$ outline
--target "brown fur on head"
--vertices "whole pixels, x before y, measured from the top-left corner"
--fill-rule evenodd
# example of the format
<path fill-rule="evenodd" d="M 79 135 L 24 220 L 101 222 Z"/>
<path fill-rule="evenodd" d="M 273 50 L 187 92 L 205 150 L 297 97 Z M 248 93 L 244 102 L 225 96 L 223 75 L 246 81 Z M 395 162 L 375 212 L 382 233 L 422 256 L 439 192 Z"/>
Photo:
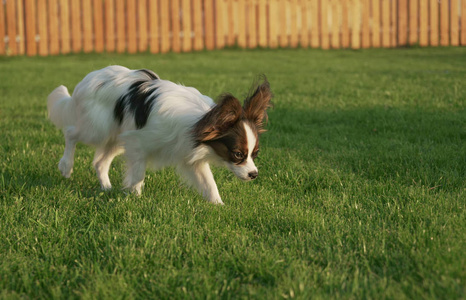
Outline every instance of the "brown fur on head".
<path fill-rule="evenodd" d="M 236 123 L 242 120 L 247 120 L 255 125 L 257 133 L 260 134 L 266 131 L 263 127 L 268 118 L 266 110 L 271 106 L 271 101 L 272 95 L 269 83 L 265 76 L 261 76 L 258 80 L 262 79 L 262 83 L 255 83 L 245 101 L 242 108 L 239 100 L 232 95 L 227 93 L 220 96 L 218 100 L 218 104 L 215 106 L 195 124 L 194 133 L 197 143 L 202 143 L 216 140 L 223 137 L 228 134 L 228 131 L 234 127 Z"/>
<path fill-rule="evenodd" d="M 271 99 L 273 95 L 272 94 L 269 83 L 266 77 L 263 74 L 262 78 L 263 82 L 260 84 L 253 85 L 253 89 L 251 89 L 250 95 L 245 99 L 243 107 L 245 118 L 253 122 L 257 127 L 259 133 L 262 133 L 266 131 L 263 127 L 264 123 L 266 123 L 268 119 L 267 113 L 267 109 L 272 106 Z"/>

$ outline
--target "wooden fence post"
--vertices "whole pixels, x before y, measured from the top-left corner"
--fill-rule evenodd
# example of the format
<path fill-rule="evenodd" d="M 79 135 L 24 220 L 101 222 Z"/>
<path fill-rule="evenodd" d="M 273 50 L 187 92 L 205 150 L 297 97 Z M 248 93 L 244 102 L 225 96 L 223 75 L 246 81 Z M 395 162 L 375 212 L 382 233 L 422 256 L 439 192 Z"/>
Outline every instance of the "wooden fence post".
<path fill-rule="evenodd" d="M 158 5 L 159 1 L 157 0 L 149 0 L 149 24 L 150 46 L 150 52 L 153 53 L 159 53 L 160 51 L 159 41 L 160 35 L 159 36 L 160 25 L 160 21 L 159 23 L 160 18 Z"/>
<path fill-rule="evenodd" d="M 24 17 L 24 12 L 23 1 L 18 1 L 17 4 L 17 29 L 18 49 L 18 54 L 20 55 L 24 55 L 25 51 L 25 46 Z"/>
<path fill-rule="evenodd" d="M 98 53 L 100 53 L 104 51 L 104 29 L 103 22 L 104 18 L 103 11 L 103 1 L 99 0 L 95 1 L 93 1 L 93 23 L 94 33 L 95 43 L 94 50 Z"/>
<path fill-rule="evenodd" d="M 48 39 L 47 16 L 46 1 L 44 0 L 38 0 L 37 3 L 38 26 L 39 42 L 39 55 L 44 56 L 48 55 L 49 54 L 48 50 L 48 44 L 49 40 Z"/>
<path fill-rule="evenodd" d="M 430 0 L 430 15 L 429 13 L 430 19 L 430 46 L 438 46 L 439 44 L 439 28 L 438 30 L 439 24 L 439 11 L 438 6 L 439 8 L 438 0 Z"/>
<path fill-rule="evenodd" d="M 371 31 L 370 22 L 371 8 L 371 4 L 369 0 L 362 0 L 362 15 L 361 20 L 362 18 L 361 39 L 361 48 L 369 48 L 371 45 Z M 377 21 L 379 17 L 379 9 L 373 10 L 372 15 L 372 36 L 375 40 L 380 39 L 375 35 L 378 35 L 378 30 L 375 29 L 379 26 Z M 372 45 L 374 46 L 377 44 L 372 41 Z M 376 7 L 376 5 L 372 5 L 372 8 Z M 378 8 L 378 3 L 377 6 Z"/>
<path fill-rule="evenodd" d="M 257 12 L 258 18 L 258 43 L 260 47 L 264 47 L 264 48 L 268 46 L 267 35 L 267 13 L 266 0 L 259 0 L 258 7 L 258 14 Z"/>
<path fill-rule="evenodd" d="M 420 1 L 419 14 L 419 45 L 424 47 L 428 45 L 428 2 L 422 0 Z"/>
<path fill-rule="evenodd" d="M 246 9 L 245 0 L 238 0 L 238 37 L 237 42 L 239 47 L 242 48 L 246 48 L 247 46 L 246 24 Z"/>
<path fill-rule="evenodd" d="M 449 1 L 447 0 L 440 0 L 440 45 L 443 46 L 448 46 L 449 44 L 449 37 L 450 39 L 449 32 Z"/>
<path fill-rule="evenodd" d="M 406 46 L 407 44 L 407 20 L 408 16 L 407 5 L 408 5 L 407 0 L 398 0 L 398 45 L 402 46 Z"/>
<path fill-rule="evenodd" d="M 4 1 L 0 2 L 0 55 L 4 55 L 6 53 L 5 48 L 5 44 L 4 40 L 5 34 L 5 21 L 4 6 L 3 2 Z"/>
<path fill-rule="evenodd" d="M 93 12 L 90 0 L 83 0 L 82 3 L 82 11 L 83 33 L 83 51 L 86 53 L 92 52 L 94 48 L 93 45 L 93 35 L 92 16 L 92 12 Z"/>
<path fill-rule="evenodd" d="M 458 0 L 450 0 L 450 45 L 453 46 L 458 46 L 459 44 L 459 33 L 458 31 L 459 27 L 458 6 Z M 465 0 L 463 0 L 464 3 Z"/>
<path fill-rule="evenodd" d="M 183 0 L 182 3 L 182 29 L 183 35 L 182 50 L 185 52 L 190 52 L 192 49 L 192 39 L 191 32 L 192 34 L 191 23 L 191 16 L 192 10 L 190 0 Z"/>
<path fill-rule="evenodd" d="M 360 26 L 361 28 L 360 21 L 360 0 L 353 0 L 352 3 L 352 9 L 351 7 L 352 13 L 352 28 L 351 43 L 351 47 L 354 49 L 359 49 L 360 47 Z"/>
<path fill-rule="evenodd" d="M 194 49 L 197 50 L 202 50 L 204 47 L 203 28 L 202 13 L 202 2 L 199 0 L 197 1 L 193 1 L 193 7 L 194 13 L 193 11 L 194 25 Z"/>
<path fill-rule="evenodd" d="M 350 39 L 349 20 L 349 13 L 348 11 L 350 6 L 348 4 L 348 0 L 341 0 L 342 6 L 341 35 L 341 44 L 342 48 L 349 48 L 350 46 Z"/>
<path fill-rule="evenodd" d="M 16 55 L 17 53 L 16 31 L 16 10 L 15 1 L 6 1 L 6 13 L 8 37 L 8 48 L 9 52 L 8 54 L 12 55 Z"/>
<path fill-rule="evenodd" d="M 461 45 L 466 46 L 466 0 L 462 0 L 461 5 Z"/>
<path fill-rule="evenodd" d="M 50 35 L 50 52 L 48 52 L 52 55 L 58 55 L 60 51 L 59 46 L 58 31 L 59 27 L 58 18 L 58 9 L 57 0 L 49 0 L 48 3 L 48 14 L 47 16 Z"/>
<path fill-rule="evenodd" d="M 390 4 L 389 0 L 382 0 L 382 29 L 382 47 L 390 47 L 391 43 L 390 42 Z"/>
<path fill-rule="evenodd" d="M 136 12 L 137 12 L 135 0 L 128 0 L 126 3 L 126 9 L 125 11 L 127 23 L 126 31 L 127 29 L 127 37 L 125 41 L 128 53 L 136 53 L 138 49 L 137 36 L 137 29 Z"/>

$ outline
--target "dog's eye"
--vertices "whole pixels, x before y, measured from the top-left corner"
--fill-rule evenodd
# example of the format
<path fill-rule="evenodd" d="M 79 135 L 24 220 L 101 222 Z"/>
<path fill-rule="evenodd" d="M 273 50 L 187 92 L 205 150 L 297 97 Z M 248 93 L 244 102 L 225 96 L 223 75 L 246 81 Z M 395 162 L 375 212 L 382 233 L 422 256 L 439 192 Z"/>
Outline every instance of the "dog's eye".
<path fill-rule="evenodd" d="M 259 150 L 256 151 L 252 153 L 252 158 L 254 159 L 258 156 L 259 152 Z"/>
<path fill-rule="evenodd" d="M 245 157 L 244 156 L 242 152 L 235 152 L 234 155 L 236 159 L 241 160 Z"/>

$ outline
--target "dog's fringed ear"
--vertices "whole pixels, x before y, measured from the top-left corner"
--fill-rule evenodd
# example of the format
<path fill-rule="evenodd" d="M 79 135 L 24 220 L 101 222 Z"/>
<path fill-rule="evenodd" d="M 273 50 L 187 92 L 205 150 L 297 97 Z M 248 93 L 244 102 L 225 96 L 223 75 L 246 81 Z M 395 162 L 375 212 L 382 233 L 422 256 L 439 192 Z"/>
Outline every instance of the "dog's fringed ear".
<path fill-rule="evenodd" d="M 273 96 L 270 87 L 270 85 L 265 75 L 259 77 L 258 82 L 262 81 L 262 83 L 258 83 L 254 84 L 249 95 L 244 102 L 244 106 L 243 106 L 245 117 L 256 125 L 259 130 L 259 133 L 262 133 L 266 131 L 263 127 L 264 123 L 266 123 L 268 118 L 267 113 L 267 109 L 272 106 L 271 100 Z"/>
<path fill-rule="evenodd" d="M 197 142 L 207 142 L 221 137 L 227 130 L 239 121 L 242 113 L 242 108 L 239 100 L 230 94 L 225 94 L 219 97 L 218 104 L 211 109 L 207 114 L 194 125 L 194 134 Z"/>

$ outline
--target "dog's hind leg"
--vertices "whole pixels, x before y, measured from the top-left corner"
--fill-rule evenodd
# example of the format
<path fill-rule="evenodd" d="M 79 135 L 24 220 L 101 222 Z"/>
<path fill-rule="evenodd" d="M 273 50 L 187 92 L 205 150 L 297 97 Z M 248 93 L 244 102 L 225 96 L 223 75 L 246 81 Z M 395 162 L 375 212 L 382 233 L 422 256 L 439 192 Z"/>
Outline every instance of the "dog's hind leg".
<path fill-rule="evenodd" d="M 58 167 L 62 175 L 66 178 L 70 178 L 72 171 L 73 173 L 74 156 L 76 145 L 78 141 L 78 133 L 74 127 L 69 127 L 64 130 L 65 142 L 65 148 L 63 156 L 59 162 Z"/>
<path fill-rule="evenodd" d="M 108 174 L 110 166 L 112 162 L 115 157 L 123 152 L 122 148 L 117 146 L 117 144 L 113 142 L 109 142 L 102 146 L 97 148 L 94 156 L 93 165 L 95 169 L 101 185 L 102 190 L 108 190 L 112 188 L 110 180 Z"/>

